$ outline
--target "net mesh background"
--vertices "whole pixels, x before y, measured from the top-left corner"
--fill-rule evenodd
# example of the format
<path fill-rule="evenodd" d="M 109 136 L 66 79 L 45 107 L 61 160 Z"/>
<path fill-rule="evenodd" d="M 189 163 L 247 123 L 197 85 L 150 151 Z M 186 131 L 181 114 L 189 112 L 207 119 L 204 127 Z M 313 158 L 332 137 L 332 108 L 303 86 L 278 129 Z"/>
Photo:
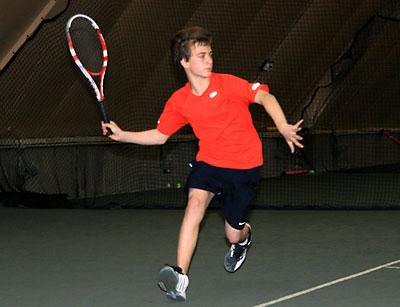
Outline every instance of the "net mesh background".
<path fill-rule="evenodd" d="M 189 127 L 182 128 L 166 145 L 149 147 L 111 142 L 100 134 L 100 113 L 94 94 L 70 57 L 65 36 L 65 24 L 71 16 L 78 13 L 87 14 L 99 24 L 107 42 L 109 61 L 105 82 L 106 106 L 111 120 L 115 120 L 122 128 L 135 131 L 154 128 L 167 98 L 186 82 L 183 73 L 174 67 L 170 58 L 169 43 L 173 34 L 185 26 L 200 25 L 213 33 L 214 71 L 234 74 L 251 81 L 257 80 L 267 83 L 292 123 L 304 118 L 305 149 L 291 156 L 284 141 L 275 130 L 271 120 L 258 104 L 250 106 L 254 123 L 262 138 L 265 163 L 262 169 L 263 180 L 257 200 L 259 206 L 293 207 L 297 206 L 354 207 L 398 207 L 399 180 L 400 146 L 396 141 L 400 136 L 400 3 L 394 0 L 324 1 L 291 0 L 287 1 L 155 1 L 83 1 L 70 1 L 66 10 L 57 18 L 43 23 L 35 34 L 21 49 L 1 73 L 0 184 L 3 199 L 27 194 L 31 198 L 57 195 L 64 199 L 91 206 L 112 204 L 116 206 L 175 207 L 184 206 L 184 184 L 189 170 L 188 163 L 195 158 L 197 143 Z M 348 189 L 355 189 L 346 199 L 333 187 L 347 182 Z M 384 185 L 386 193 L 379 192 L 379 201 L 363 190 L 367 184 L 381 191 Z M 300 185 L 304 199 L 283 197 Z M 326 191 L 324 199 L 308 199 L 309 195 L 321 195 L 320 190 Z M 266 60 L 274 65 L 267 71 L 259 68 Z M 388 179 L 381 186 L 373 176 Z M 303 176 L 288 176 L 299 171 Z"/>

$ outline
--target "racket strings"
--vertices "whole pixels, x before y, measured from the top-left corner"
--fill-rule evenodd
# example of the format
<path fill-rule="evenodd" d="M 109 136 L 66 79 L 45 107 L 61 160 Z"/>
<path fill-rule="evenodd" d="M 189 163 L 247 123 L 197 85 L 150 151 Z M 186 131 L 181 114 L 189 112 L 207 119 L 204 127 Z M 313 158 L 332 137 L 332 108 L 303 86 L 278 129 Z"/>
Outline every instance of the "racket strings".
<path fill-rule="evenodd" d="M 79 60 L 85 68 L 93 73 L 98 73 L 102 70 L 103 66 L 103 49 L 96 29 L 92 27 L 91 23 L 87 20 L 79 18 L 72 22 L 69 32 L 75 53 Z"/>

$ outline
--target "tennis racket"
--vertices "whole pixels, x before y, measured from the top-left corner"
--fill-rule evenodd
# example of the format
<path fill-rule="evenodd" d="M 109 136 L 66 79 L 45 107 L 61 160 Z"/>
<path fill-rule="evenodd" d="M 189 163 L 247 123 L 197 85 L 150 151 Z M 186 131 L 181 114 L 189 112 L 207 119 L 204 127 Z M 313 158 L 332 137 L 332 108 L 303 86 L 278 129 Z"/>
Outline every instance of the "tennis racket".
<path fill-rule="evenodd" d="M 105 40 L 96 22 L 91 18 L 82 14 L 78 14 L 71 17 L 66 24 L 66 32 L 69 49 L 72 57 L 75 63 L 89 82 L 93 89 L 100 107 L 101 114 L 104 122 L 109 124 L 109 121 L 105 107 L 104 84 L 104 79 L 108 61 L 108 54 Z M 112 134 L 111 129 L 107 129 L 109 134 Z"/>

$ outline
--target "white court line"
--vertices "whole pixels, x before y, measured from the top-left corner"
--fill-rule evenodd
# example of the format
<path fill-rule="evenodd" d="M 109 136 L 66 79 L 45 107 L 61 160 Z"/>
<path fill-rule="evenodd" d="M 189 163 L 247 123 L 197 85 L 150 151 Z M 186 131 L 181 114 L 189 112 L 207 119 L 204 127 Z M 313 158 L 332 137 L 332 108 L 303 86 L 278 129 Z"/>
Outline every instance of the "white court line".
<path fill-rule="evenodd" d="M 254 307 L 261 307 L 270 306 L 302 295 L 318 290 L 322 288 L 328 287 L 332 285 L 352 279 L 358 277 L 390 266 L 395 264 L 400 263 L 400 260 L 395 260 L 397 261 L 390 262 L 358 273 L 345 277 L 331 281 L 305 290 L 288 295 L 274 300 L 257 305 L 253 306 Z"/>

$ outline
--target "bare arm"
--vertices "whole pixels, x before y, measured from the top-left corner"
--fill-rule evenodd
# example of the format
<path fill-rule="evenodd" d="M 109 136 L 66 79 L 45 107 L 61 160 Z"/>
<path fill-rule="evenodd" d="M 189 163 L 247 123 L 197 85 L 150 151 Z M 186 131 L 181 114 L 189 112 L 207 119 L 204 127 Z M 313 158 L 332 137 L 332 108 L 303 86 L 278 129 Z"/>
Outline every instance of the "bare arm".
<path fill-rule="evenodd" d="M 159 145 L 163 144 L 168 140 L 169 136 L 162 133 L 156 129 L 152 129 L 139 132 L 135 132 L 127 131 L 122 130 L 115 122 L 111 121 L 110 123 L 102 123 L 102 129 L 105 136 L 107 133 L 107 128 L 112 130 L 113 134 L 109 135 L 109 138 L 116 141 L 128 143 L 132 143 L 142 145 Z"/>
<path fill-rule="evenodd" d="M 278 102 L 274 96 L 265 91 L 259 90 L 256 95 L 255 102 L 263 106 L 266 111 L 270 116 L 274 122 L 278 130 L 282 135 L 285 139 L 289 146 L 292 153 L 294 152 L 296 146 L 302 148 L 304 147 L 300 142 L 303 138 L 297 134 L 301 129 L 300 125 L 304 121 L 302 120 L 293 125 L 288 124 L 285 116 Z"/>

